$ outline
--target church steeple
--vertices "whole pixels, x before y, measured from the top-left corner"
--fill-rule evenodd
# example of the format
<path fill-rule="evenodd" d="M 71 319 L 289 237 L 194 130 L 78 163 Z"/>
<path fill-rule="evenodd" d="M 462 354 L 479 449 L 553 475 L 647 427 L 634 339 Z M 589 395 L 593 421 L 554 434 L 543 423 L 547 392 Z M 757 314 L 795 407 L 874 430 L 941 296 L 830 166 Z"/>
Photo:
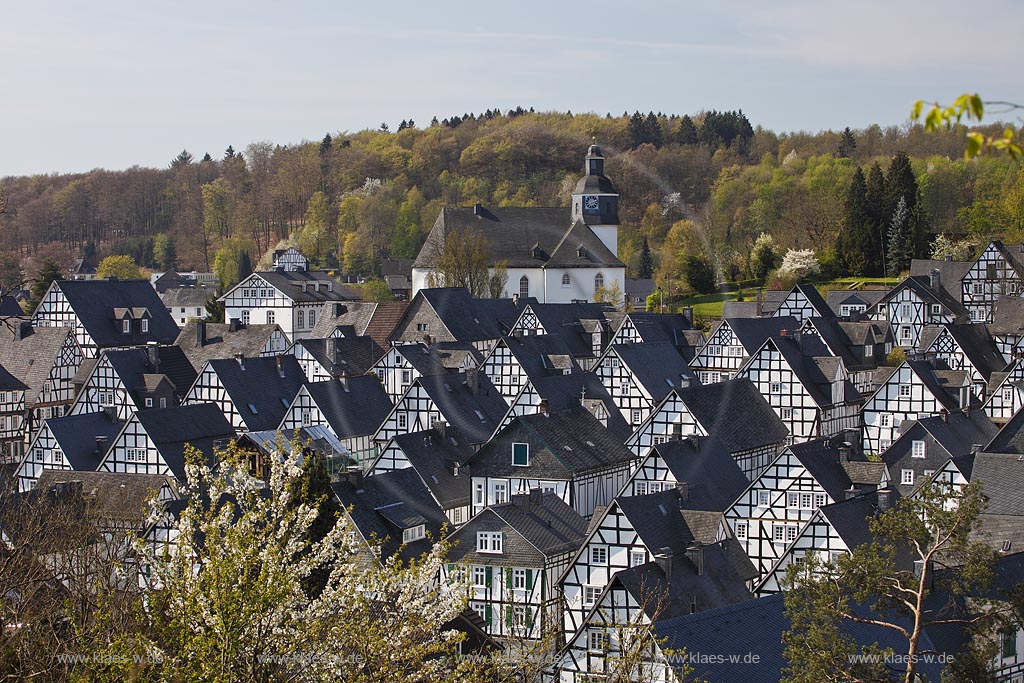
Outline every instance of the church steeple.
<path fill-rule="evenodd" d="M 584 175 L 578 182 L 572 196 L 572 220 L 579 220 L 587 224 L 610 250 L 613 254 L 617 253 L 618 201 L 618 192 L 612 183 L 604 174 L 604 157 L 598 144 L 591 144 L 584 159 Z"/>

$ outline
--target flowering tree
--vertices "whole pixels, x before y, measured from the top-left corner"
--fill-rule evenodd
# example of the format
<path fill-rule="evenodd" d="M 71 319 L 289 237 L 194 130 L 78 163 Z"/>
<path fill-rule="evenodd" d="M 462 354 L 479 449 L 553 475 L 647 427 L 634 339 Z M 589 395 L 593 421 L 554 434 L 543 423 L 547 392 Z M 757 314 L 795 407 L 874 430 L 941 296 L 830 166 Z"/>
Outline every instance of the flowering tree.
<path fill-rule="evenodd" d="M 784 257 L 782 263 L 777 272 L 779 277 L 796 282 L 812 275 L 818 274 L 821 268 L 813 250 L 799 250 L 789 249 Z"/>
<path fill-rule="evenodd" d="M 443 627 L 465 608 L 465 590 L 442 590 L 436 580 L 448 546 L 442 541 L 420 559 L 405 563 L 395 556 L 379 562 L 343 513 L 324 535 L 310 533 L 318 518 L 318 501 L 301 501 L 301 487 L 288 486 L 301 472 L 296 456 L 282 448 L 267 483 L 251 475 L 242 452 L 233 446 L 218 455 L 221 462 L 215 471 L 191 452 L 183 492 L 189 500 L 172 532 L 175 542 L 159 551 L 139 542 L 137 549 L 148 589 L 137 594 L 138 627 L 127 632 L 112 633 L 87 666 L 89 680 L 265 681 L 269 680 L 354 681 L 473 680 L 472 664 L 455 656 L 461 634 Z M 307 590 L 309 576 L 322 575 L 315 591 Z"/>

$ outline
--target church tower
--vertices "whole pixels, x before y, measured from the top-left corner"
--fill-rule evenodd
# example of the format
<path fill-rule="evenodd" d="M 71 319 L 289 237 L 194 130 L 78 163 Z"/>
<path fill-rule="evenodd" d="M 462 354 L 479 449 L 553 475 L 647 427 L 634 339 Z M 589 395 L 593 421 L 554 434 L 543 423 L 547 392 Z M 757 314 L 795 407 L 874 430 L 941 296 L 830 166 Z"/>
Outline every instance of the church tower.
<path fill-rule="evenodd" d="M 584 164 L 584 175 L 578 182 L 572 196 L 572 220 L 580 220 L 586 224 L 612 253 L 617 256 L 617 236 L 619 221 L 617 210 L 619 196 L 613 184 L 604 174 L 604 158 L 599 147 L 595 143 L 589 147 Z"/>

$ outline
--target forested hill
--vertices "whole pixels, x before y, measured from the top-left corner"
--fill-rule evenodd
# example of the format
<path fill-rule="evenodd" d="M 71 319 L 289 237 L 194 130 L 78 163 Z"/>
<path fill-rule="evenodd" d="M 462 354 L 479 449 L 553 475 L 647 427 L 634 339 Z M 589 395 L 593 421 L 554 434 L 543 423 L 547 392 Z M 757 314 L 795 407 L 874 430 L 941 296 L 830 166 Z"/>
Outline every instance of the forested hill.
<path fill-rule="evenodd" d="M 392 129 L 331 134 L 318 141 L 283 146 L 264 141 L 211 154 L 183 152 L 163 169 L 140 168 L 61 175 L 4 178 L 0 186 L 9 203 L 0 219 L 5 245 L 30 267 L 47 256 L 66 264 L 82 254 L 126 253 L 151 268 L 212 269 L 217 256 L 247 252 L 253 262 L 280 240 L 291 235 L 315 261 L 353 273 L 372 274 L 382 258 L 413 258 L 442 205 L 473 203 L 520 206 L 567 205 L 588 145 L 597 140 L 607 156 L 606 173 L 622 192 L 620 250 L 633 275 L 651 265 L 640 255 L 645 237 L 661 280 L 676 277 L 686 255 L 701 255 L 732 276 L 746 269 L 751 246 L 759 233 L 769 232 L 780 246 L 828 252 L 861 210 L 874 211 L 875 230 L 893 220 L 894 202 L 851 208 L 850 190 L 858 167 L 868 182 L 885 183 L 895 154 L 906 152 L 912 172 L 914 218 L 929 233 L 996 234 L 1015 241 L 1024 233 L 1024 180 L 1019 165 L 1002 156 L 963 160 L 964 130 L 926 133 L 919 127 L 783 135 L 754 127 L 741 112 L 708 112 L 691 116 L 542 113 L 520 110 L 454 117 L 429 123 L 403 121 Z M 848 268 L 873 269 L 868 262 Z"/>

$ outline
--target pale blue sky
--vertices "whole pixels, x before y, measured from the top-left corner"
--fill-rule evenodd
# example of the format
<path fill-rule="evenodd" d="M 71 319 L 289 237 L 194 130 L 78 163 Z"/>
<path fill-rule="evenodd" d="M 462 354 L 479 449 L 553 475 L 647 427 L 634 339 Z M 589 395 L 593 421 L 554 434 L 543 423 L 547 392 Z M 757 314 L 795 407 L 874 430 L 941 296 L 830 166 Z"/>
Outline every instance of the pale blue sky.
<path fill-rule="evenodd" d="M 625 110 L 695 113 L 707 109 L 743 109 L 754 125 L 784 131 L 903 124 L 915 98 L 948 100 L 966 90 L 978 91 L 987 99 L 1024 100 L 1019 32 L 1024 23 L 1024 3 L 1015 0 L 808 2 L 778 0 L 583 2 L 546 1 L 316 2 L 61 2 L 5 0 L 0 8 L 0 175 L 165 165 L 182 149 L 219 156 L 229 144 L 238 149 L 257 139 L 283 144 L 380 125 L 411 117 L 420 125 L 457 113 L 520 105 L 537 109 L 621 114 Z"/>

